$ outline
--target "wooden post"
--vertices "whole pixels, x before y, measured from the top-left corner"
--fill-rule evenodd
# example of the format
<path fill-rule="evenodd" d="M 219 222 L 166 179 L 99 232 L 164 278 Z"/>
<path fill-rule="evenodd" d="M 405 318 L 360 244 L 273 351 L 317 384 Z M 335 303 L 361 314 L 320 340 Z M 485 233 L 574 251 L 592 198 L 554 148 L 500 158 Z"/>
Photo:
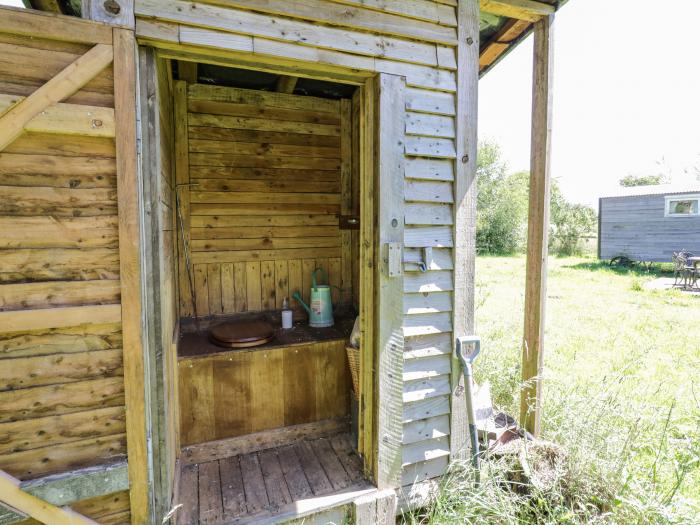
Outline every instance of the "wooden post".
<path fill-rule="evenodd" d="M 147 524 L 150 520 L 149 469 L 145 389 L 146 374 L 143 343 L 143 324 L 141 245 L 140 193 L 137 160 L 136 125 L 136 45 L 133 32 L 129 30 L 114 28 L 114 60 L 117 172 L 117 193 L 119 205 L 119 246 L 124 374 L 128 463 L 130 487 L 131 521 L 133 525 Z"/>
<path fill-rule="evenodd" d="M 404 146 L 405 78 L 381 73 L 376 83 L 378 107 L 377 172 L 378 187 L 376 192 L 378 204 L 377 219 L 377 253 L 376 320 L 377 354 L 375 371 L 377 384 L 376 417 L 378 448 L 377 486 L 380 490 L 399 487 L 402 464 L 403 408 L 403 353 L 404 347 L 403 324 L 404 319 L 403 304 L 404 283 L 403 274 L 402 248 L 404 237 L 404 179 L 405 165 Z"/>
<path fill-rule="evenodd" d="M 531 167 L 529 197 L 528 242 L 526 270 L 525 307 L 522 371 L 523 384 L 520 417 L 521 424 L 534 435 L 539 435 L 540 424 L 542 380 L 541 376 L 544 352 L 544 336 L 550 195 L 550 161 L 552 113 L 553 27 L 554 16 L 550 15 L 535 23 L 533 65 L 532 133 L 531 142 Z"/>
<path fill-rule="evenodd" d="M 475 268 L 476 190 L 477 129 L 479 57 L 479 0 L 460 0 L 458 7 L 458 75 L 457 82 L 456 147 L 457 151 L 454 188 L 455 199 L 454 212 L 455 237 L 453 254 L 454 260 L 454 294 L 453 323 L 454 337 L 474 334 L 474 280 Z M 464 458 L 468 440 L 466 408 L 464 393 L 463 377 L 459 361 L 453 353 L 451 385 L 451 458 L 456 459 Z"/>

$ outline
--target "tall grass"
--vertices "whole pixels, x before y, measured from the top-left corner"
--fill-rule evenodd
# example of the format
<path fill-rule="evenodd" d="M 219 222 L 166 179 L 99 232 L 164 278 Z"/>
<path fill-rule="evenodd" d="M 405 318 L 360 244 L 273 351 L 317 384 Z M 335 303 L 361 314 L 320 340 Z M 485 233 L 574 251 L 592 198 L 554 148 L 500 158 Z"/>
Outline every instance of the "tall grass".
<path fill-rule="evenodd" d="M 700 384 L 700 301 L 675 293 L 649 292 L 633 284 L 655 277 L 642 270 L 611 270 L 589 260 L 553 260 L 550 267 L 547 351 L 543 405 L 543 438 L 560 446 L 562 459 L 549 484 L 514 484 L 514 456 L 487 456 L 483 464 L 482 483 L 476 488 L 471 481 L 468 465 L 456 465 L 445 480 L 439 496 L 429 508 L 404 516 L 405 523 L 518 524 L 640 524 L 700 524 L 700 403 L 696 394 Z M 520 384 L 520 345 L 522 317 L 522 258 L 484 258 L 478 264 L 477 319 L 485 351 L 477 363 L 477 381 L 490 381 L 495 405 L 517 416 Z M 526 463 L 537 472 L 537 454 L 528 454 Z"/>

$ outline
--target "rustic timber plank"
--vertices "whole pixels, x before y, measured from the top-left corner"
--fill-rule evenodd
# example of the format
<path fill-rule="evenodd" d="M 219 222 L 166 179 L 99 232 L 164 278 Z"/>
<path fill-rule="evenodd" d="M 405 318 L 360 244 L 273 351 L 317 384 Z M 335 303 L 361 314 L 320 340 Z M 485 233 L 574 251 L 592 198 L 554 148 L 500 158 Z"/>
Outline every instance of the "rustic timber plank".
<path fill-rule="evenodd" d="M 88 525 L 98 525 L 94 521 L 79 514 L 69 509 L 63 509 L 50 504 L 40 499 L 25 492 L 21 489 L 19 480 L 15 479 L 4 472 L 0 471 L 0 492 L 2 495 L 2 502 L 32 517 L 45 523 L 50 523 L 58 525 L 75 525 L 76 523 Z"/>
<path fill-rule="evenodd" d="M 24 132 L 47 133 L 88 136 L 99 137 L 114 137 L 114 110 L 110 108 L 75 104 L 55 103 L 26 122 L 24 126 Z M 10 110 L 14 105 L 22 102 L 27 97 L 0 94 L 0 115 Z"/>
<path fill-rule="evenodd" d="M 552 121 L 553 29 L 555 15 L 550 15 L 535 24 L 533 63 L 533 95 L 530 191 L 528 218 L 528 246 L 526 263 L 525 316 L 522 357 L 522 372 L 523 388 L 521 392 L 520 423 L 531 433 L 538 436 L 540 428 L 542 393 L 542 371 L 544 363 L 544 339 L 546 300 L 549 217 L 550 197 L 550 168 Z"/>
<path fill-rule="evenodd" d="M 313 494 L 294 446 L 285 446 L 277 449 L 278 456 L 284 477 L 291 496 L 294 501 L 307 498 Z"/>
<path fill-rule="evenodd" d="M 131 510 L 132 524 L 146 523 L 150 514 L 148 473 L 146 411 L 144 384 L 144 358 L 141 338 L 142 326 L 141 282 L 142 276 L 140 245 L 139 190 L 136 151 L 136 87 L 135 40 L 132 32 L 115 28 L 113 34 L 114 46 L 115 96 L 117 171 L 117 187 L 119 204 L 119 243 L 124 363 L 124 381 L 127 412 L 127 436 L 129 452 L 129 467 Z"/>
<path fill-rule="evenodd" d="M 61 41 L 76 42 L 90 44 L 112 44 L 112 28 L 104 24 L 97 24 L 72 17 L 34 11 L 29 12 L 24 9 L 2 6 L 0 18 L 0 32 L 21 35 L 26 35 L 31 37 L 53 39 Z"/>
<path fill-rule="evenodd" d="M 0 117 L 1 128 L 0 129 L 0 152 L 20 135 L 25 125 L 40 112 L 68 97 L 76 92 L 112 61 L 112 45 L 98 44 L 76 60 L 29 96 L 16 103 Z"/>
<path fill-rule="evenodd" d="M 249 514 L 254 514 L 266 509 L 269 504 L 268 496 L 257 453 L 241 455 L 240 460 L 240 465 L 245 489 L 246 501 L 246 507 Z"/>
<path fill-rule="evenodd" d="M 495 15 L 533 22 L 537 22 L 542 18 L 551 15 L 555 12 L 555 6 L 542 2 L 530 0 L 480 0 L 480 7 L 481 11 Z"/>
<path fill-rule="evenodd" d="M 322 466 L 334 490 L 340 490 L 346 487 L 350 484 L 351 480 L 337 456 L 328 439 L 324 438 L 310 440 L 309 442 Z"/>
<path fill-rule="evenodd" d="M 213 461 L 198 465 L 199 514 L 199 523 L 203 525 L 214 525 L 222 520 L 223 514 L 221 484 L 218 461 Z"/>
<path fill-rule="evenodd" d="M 284 475 L 275 449 L 269 449 L 268 450 L 260 451 L 258 455 L 271 509 L 270 510 L 274 512 L 284 505 L 293 501 L 285 480 Z"/>
<path fill-rule="evenodd" d="M 224 519 L 232 519 L 246 513 L 245 498 L 245 494 L 239 460 L 237 456 L 224 458 L 219 461 L 221 480 L 221 487 Z"/>
<path fill-rule="evenodd" d="M 317 457 L 311 444 L 309 441 L 303 441 L 293 446 L 299 459 L 309 484 L 315 495 L 321 495 L 329 493 L 333 490 L 333 486 Z"/>
<path fill-rule="evenodd" d="M 87 322 L 96 323 L 106 323 L 119 322 L 121 318 L 121 309 L 119 305 L 96 305 L 92 306 L 77 306 L 61 308 L 40 309 L 0 312 L 0 323 L 6 332 L 50 329 L 80 325 Z"/>
<path fill-rule="evenodd" d="M 178 525 L 190 525 L 198 523 L 199 517 L 199 499 L 198 476 L 198 465 L 188 465 L 183 468 L 181 476 L 179 497 L 181 506 L 177 511 L 176 518 Z"/>
<path fill-rule="evenodd" d="M 128 475 L 126 462 L 104 466 L 92 467 L 22 482 L 19 487 L 25 492 L 53 505 L 60 506 L 73 505 L 82 511 L 83 504 L 103 495 L 112 495 L 116 493 L 125 494 L 128 489 Z M 23 517 L 4 508 L 0 508 L 0 522 L 4 525 L 22 521 Z"/>

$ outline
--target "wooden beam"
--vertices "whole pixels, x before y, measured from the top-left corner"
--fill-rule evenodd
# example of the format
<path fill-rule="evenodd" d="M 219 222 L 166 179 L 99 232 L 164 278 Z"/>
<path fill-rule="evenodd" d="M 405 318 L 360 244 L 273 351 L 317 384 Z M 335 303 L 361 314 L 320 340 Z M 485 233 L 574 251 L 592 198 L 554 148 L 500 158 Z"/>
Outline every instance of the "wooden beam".
<path fill-rule="evenodd" d="M 550 194 L 550 163 L 552 107 L 553 41 L 553 28 L 554 16 L 552 15 L 536 23 L 534 37 L 532 122 L 530 192 L 528 219 L 528 243 L 526 269 L 525 312 L 522 369 L 522 381 L 520 420 L 522 425 L 535 436 L 539 435 L 541 410 L 542 379 L 541 375 L 544 355 L 544 338 Z"/>
<path fill-rule="evenodd" d="M 21 489 L 19 480 L 0 470 L 0 502 L 43 523 L 50 523 L 54 525 L 98 525 L 96 522 L 69 509 L 60 508 L 38 498 L 26 492 Z"/>
<path fill-rule="evenodd" d="M 131 524 L 145 525 L 151 522 L 149 490 L 145 385 L 146 378 L 142 337 L 143 306 L 142 301 L 141 232 L 139 187 L 136 142 L 136 86 L 135 41 L 132 31 L 114 28 L 114 60 L 117 168 L 117 193 L 119 204 L 119 246 L 125 398 L 131 513 Z"/>
<path fill-rule="evenodd" d="M 121 318 L 121 311 L 119 305 L 88 305 L 84 306 L 8 311 L 0 312 L 0 325 L 5 332 L 39 330 L 75 326 L 86 323 L 100 324 L 105 323 L 118 323 Z"/>
<path fill-rule="evenodd" d="M 24 9 L 0 6 L 0 32 L 5 33 L 29 36 L 33 38 L 42 38 L 58 40 L 65 42 L 77 42 L 89 44 L 112 44 L 111 28 L 103 24 L 97 24 L 77 18 L 50 13 L 31 11 Z"/>
<path fill-rule="evenodd" d="M 188 61 L 182 60 L 178 60 L 178 76 L 179 80 L 183 80 L 188 83 L 193 84 L 197 83 L 198 79 L 198 66 L 197 62 Z"/>
<path fill-rule="evenodd" d="M 113 57 L 112 46 L 102 44 L 98 44 L 77 59 L 27 97 L 16 104 L 0 118 L 0 152 L 15 140 L 23 131 L 25 125 L 40 112 L 68 97 L 76 92 L 99 73 L 111 62 Z"/>
<path fill-rule="evenodd" d="M 480 5 L 481 11 L 500 16 L 532 22 L 535 22 L 544 17 L 554 14 L 555 10 L 555 6 L 546 3 L 529 0 L 480 0 Z"/>
<path fill-rule="evenodd" d="M 282 75 L 277 79 L 276 91 L 289 94 L 293 93 L 297 83 L 298 77 Z"/>
<path fill-rule="evenodd" d="M 474 289 L 475 267 L 477 125 L 478 99 L 479 21 L 479 6 L 477 0 L 462 0 L 458 6 L 458 43 L 457 54 L 458 66 L 456 112 L 456 148 L 454 192 L 454 214 L 455 236 L 453 253 L 454 261 L 454 279 L 453 338 L 474 334 Z M 450 450 L 453 461 L 466 457 L 468 438 L 463 376 L 460 363 L 453 351 L 451 385 L 452 398 Z"/>
<path fill-rule="evenodd" d="M 70 505 L 76 502 L 129 489 L 127 462 L 121 462 L 104 466 L 90 467 L 62 474 L 49 476 L 21 482 L 20 487 L 23 491 L 55 506 L 63 506 Z M 24 516 L 6 509 L 0 506 L 0 523 L 6 525 L 25 520 Z"/>
<path fill-rule="evenodd" d="M 531 23 L 523 20 L 510 20 L 487 42 L 484 43 L 480 53 L 479 62 L 481 72 L 490 67 L 531 27 Z"/>
<path fill-rule="evenodd" d="M 404 241 L 404 218 L 405 126 L 403 117 L 405 112 L 405 79 L 399 76 L 380 74 L 377 81 L 378 119 L 379 136 L 377 142 L 378 167 L 377 171 L 378 187 L 376 193 L 378 201 L 377 222 L 378 248 L 376 310 L 377 328 L 377 364 L 375 368 L 377 386 L 376 419 L 378 443 L 377 472 L 377 485 L 379 490 L 399 488 L 402 463 L 403 407 L 403 385 L 402 380 L 404 341 L 403 328 L 403 299 L 404 287 L 402 253 L 401 247 Z M 396 269 L 391 262 L 394 257 L 398 263 Z"/>
<path fill-rule="evenodd" d="M 25 132 L 48 133 L 70 135 L 80 135 L 98 137 L 114 137 L 114 109 L 96 106 L 60 103 L 49 107 L 28 121 L 23 128 Z M 11 109 L 14 105 L 19 103 L 27 97 L 0 94 L 0 116 Z"/>

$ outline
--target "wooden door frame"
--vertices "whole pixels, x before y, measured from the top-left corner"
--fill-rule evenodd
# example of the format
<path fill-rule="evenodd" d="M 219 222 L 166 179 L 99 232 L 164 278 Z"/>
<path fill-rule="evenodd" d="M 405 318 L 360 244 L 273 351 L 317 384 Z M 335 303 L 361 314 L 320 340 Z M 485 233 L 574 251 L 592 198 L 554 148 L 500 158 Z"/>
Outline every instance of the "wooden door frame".
<path fill-rule="evenodd" d="M 403 277 L 392 280 L 392 285 L 381 289 L 378 285 L 385 276 L 380 257 L 380 236 L 403 244 L 403 168 L 392 164 L 399 158 L 403 159 L 403 126 L 400 136 L 379 136 L 380 111 L 384 111 L 383 121 L 391 123 L 390 113 L 405 99 L 385 97 L 383 106 L 379 104 L 381 95 L 380 84 L 390 82 L 405 85 L 405 78 L 393 75 L 347 70 L 337 75 L 315 64 L 301 62 L 299 76 L 327 80 L 358 86 L 360 91 L 359 120 L 360 203 L 360 287 L 361 349 L 360 380 L 361 386 L 358 423 L 358 450 L 363 457 L 367 476 L 381 488 L 397 488 L 400 484 L 402 427 L 402 371 L 390 368 L 402 368 L 403 336 L 397 337 L 396 320 L 377 332 L 380 305 L 392 305 L 402 311 L 403 295 Z M 239 53 L 235 58 L 227 59 L 225 49 L 215 50 L 211 55 L 203 56 L 184 49 L 155 47 L 159 57 L 181 61 L 191 61 L 245 69 L 253 69 L 275 74 L 289 74 L 288 70 L 279 68 L 275 61 L 256 56 L 254 63 L 241 62 Z M 391 201 L 402 206 L 390 209 L 401 228 L 393 227 L 390 235 L 379 227 L 379 204 L 387 205 Z M 393 194 L 391 199 L 379 199 L 376 191 L 379 184 L 400 188 L 400 200 Z M 400 173 L 400 184 L 389 182 L 390 177 Z M 378 336 L 382 337 L 388 352 L 382 352 Z M 380 381 L 381 376 L 391 375 L 390 382 Z M 387 293 L 395 294 L 400 287 L 400 297 L 390 297 Z M 393 418 L 387 418 L 387 410 L 394 414 Z M 402 106 L 400 123 L 405 111 Z M 400 156 L 390 154 L 400 150 Z"/>

